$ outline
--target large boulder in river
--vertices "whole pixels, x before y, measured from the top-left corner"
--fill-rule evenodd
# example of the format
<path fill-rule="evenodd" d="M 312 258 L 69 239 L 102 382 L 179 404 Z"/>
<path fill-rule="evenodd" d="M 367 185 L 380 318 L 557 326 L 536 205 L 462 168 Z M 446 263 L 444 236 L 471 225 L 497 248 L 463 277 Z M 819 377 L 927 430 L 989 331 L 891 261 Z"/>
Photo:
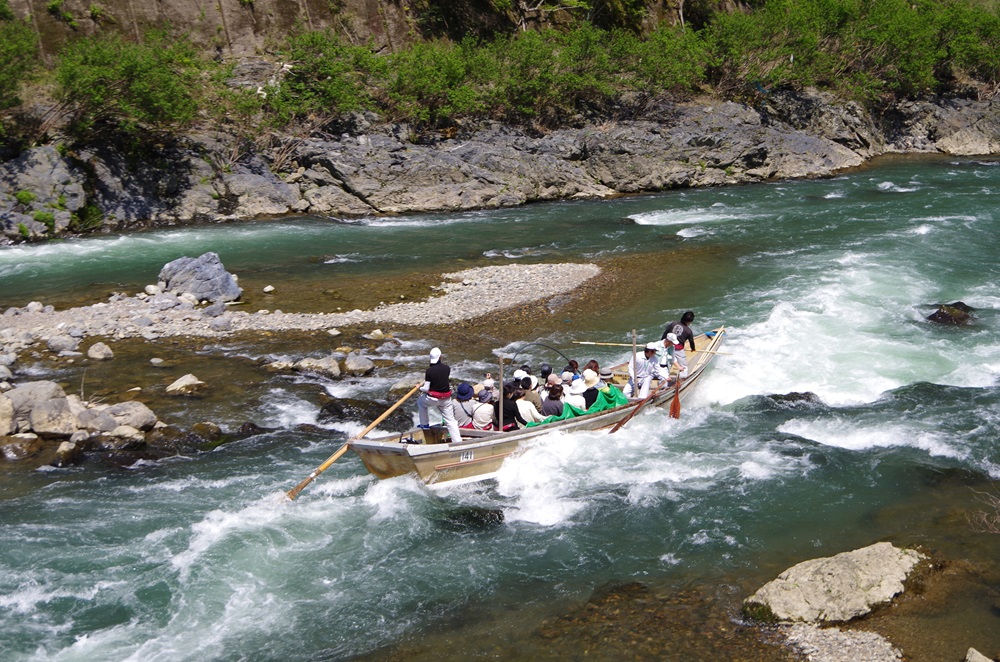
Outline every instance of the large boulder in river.
<path fill-rule="evenodd" d="M 340 377 L 341 373 L 338 359 L 335 355 L 322 358 L 316 358 L 308 357 L 300 360 L 293 364 L 293 369 L 300 372 L 324 375 L 333 378 Z"/>
<path fill-rule="evenodd" d="M 343 398 L 329 401 L 322 406 L 317 416 L 317 423 L 328 424 L 333 422 L 352 421 L 366 425 L 380 416 L 389 408 L 390 404 L 358 399 Z M 383 421 L 378 425 L 381 429 L 401 432 L 410 429 L 413 425 L 412 414 L 397 408 Z"/>
<path fill-rule="evenodd" d="M 185 257 L 179 258 L 165 265 L 159 275 L 159 280 L 166 284 L 166 290 L 178 294 L 189 293 L 198 299 L 216 302 L 234 301 L 241 296 L 242 290 L 238 285 L 234 276 L 225 270 L 218 255 L 213 252 L 208 252 L 197 258 Z"/>
<path fill-rule="evenodd" d="M 358 352 L 351 352 L 346 357 L 344 361 L 344 370 L 347 374 L 355 376 L 362 376 L 371 373 L 376 367 L 374 362 Z"/>
<path fill-rule="evenodd" d="M 145 405 L 137 401 L 126 401 L 111 406 L 103 410 L 104 413 L 112 417 L 121 426 L 128 426 L 143 431 L 147 431 L 153 428 L 157 421 L 156 415 Z"/>
<path fill-rule="evenodd" d="M 962 325 L 971 323 L 974 319 L 974 314 L 975 309 L 961 301 L 957 301 L 949 304 L 940 304 L 935 312 L 926 318 L 930 321 L 943 324 Z"/>
<path fill-rule="evenodd" d="M 46 439 L 61 438 L 69 438 L 78 428 L 77 419 L 71 408 L 67 398 L 54 398 L 38 404 L 33 408 L 30 414 L 30 425 L 33 432 L 39 436 Z"/>
<path fill-rule="evenodd" d="M 763 620 L 818 622 L 848 621 L 869 612 L 874 606 L 888 602 L 904 589 L 904 581 L 917 564 L 926 557 L 915 550 L 900 549 L 887 542 L 880 542 L 861 549 L 799 563 L 781 574 L 744 601 L 743 609 L 745 614 Z"/>
<path fill-rule="evenodd" d="M 11 390 L 4 395 L 13 403 L 15 424 L 19 430 L 25 431 L 30 429 L 30 418 L 32 410 L 41 403 L 54 399 L 66 399 L 66 394 L 60 385 L 54 382 L 42 380 L 44 381 L 26 382 Z"/>
<path fill-rule="evenodd" d="M 14 405 L 7 396 L 0 394 L 0 436 L 8 435 L 14 432 L 15 430 Z"/>

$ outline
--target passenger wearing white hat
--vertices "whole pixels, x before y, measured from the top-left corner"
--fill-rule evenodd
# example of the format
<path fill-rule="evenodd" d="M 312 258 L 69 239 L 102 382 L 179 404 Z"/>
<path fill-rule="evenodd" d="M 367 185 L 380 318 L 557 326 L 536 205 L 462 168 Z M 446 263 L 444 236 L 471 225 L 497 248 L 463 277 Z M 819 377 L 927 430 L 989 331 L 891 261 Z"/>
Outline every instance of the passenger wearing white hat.
<path fill-rule="evenodd" d="M 564 404 L 573 406 L 582 411 L 586 411 L 587 407 L 585 399 L 583 395 L 587 388 L 582 378 L 571 380 L 568 390 L 564 390 Z"/>
<path fill-rule="evenodd" d="M 452 442 L 461 441 L 461 432 L 454 413 L 450 383 L 450 367 L 440 361 L 441 357 L 441 350 L 435 346 L 429 353 L 430 365 L 425 372 L 425 381 L 420 389 L 422 393 L 417 402 L 419 424 L 421 428 L 429 428 L 429 408 L 437 409 L 448 429 Z"/>
<path fill-rule="evenodd" d="M 598 387 L 601 382 L 598 373 L 591 369 L 587 368 L 582 372 L 582 379 L 587 389 L 582 393 L 588 410 L 595 402 L 599 396 Z"/>

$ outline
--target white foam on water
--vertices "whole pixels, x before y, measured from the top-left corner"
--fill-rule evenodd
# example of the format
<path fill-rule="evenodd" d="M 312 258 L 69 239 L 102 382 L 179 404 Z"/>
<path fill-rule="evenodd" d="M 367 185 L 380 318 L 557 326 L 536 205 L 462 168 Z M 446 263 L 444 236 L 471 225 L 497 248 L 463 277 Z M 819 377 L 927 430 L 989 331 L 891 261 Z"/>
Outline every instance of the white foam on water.
<path fill-rule="evenodd" d="M 315 404 L 301 398 L 282 388 L 272 388 L 269 392 L 269 396 L 261 406 L 260 413 L 262 417 L 260 425 L 266 427 L 290 428 L 303 424 L 315 425 L 317 419 L 318 409 Z"/>
<path fill-rule="evenodd" d="M 357 253 L 350 253 L 348 254 L 327 256 L 323 261 L 324 264 L 355 263 L 371 259 L 371 256 L 368 256 Z"/>
<path fill-rule="evenodd" d="M 661 555 L 660 560 L 667 565 L 671 566 L 675 566 L 681 564 L 682 560 L 672 553 Z"/>
<path fill-rule="evenodd" d="M 680 209 L 658 210 L 634 214 L 627 216 L 639 225 L 660 226 L 686 225 L 721 222 L 753 218 L 746 210 L 737 208 L 730 208 L 722 203 L 716 203 L 709 207 L 704 207 L 689 209 Z"/>
<path fill-rule="evenodd" d="M 821 196 L 825 199 L 840 199 L 846 197 L 846 193 L 838 190 L 839 191 L 833 191 Z"/>
<path fill-rule="evenodd" d="M 504 462 L 497 474 L 497 492 L 514 499 L 514 505 L 505 509 L 505 520 L 509 522 L 522 522 L 551 527 L 569 523 L 575 515 L 587 506 L 587 502 L 573 494 L 573 472 L 566 473 L 568 463 L 581 454 L 580 446 L 589 446 L 584 438 L 585 433 L 574 434 L 572 438 L 557 432 L 539 437 L 525 444 L 519 454 Z"/>
<path fill-rule="evenodd" d="M 170 559 L 171 566 L 177 570 L 182 581 L 188 578 L 192 569 L 208 551 L 227 538 L 240 532 L 258 530 L 272 526 L 278 526 L 287 515 L 283 495 L 270 494 L 260 498 L 255 502 L 237 511 L 229 511 L 218 509 L 211 511 L 200 521 L 191 526 L 191 537 L 186 549 Z"/>
<path fill-rule="evenodd" d="M 475 223 L 483 222 L 483 217 L 471 214 L 467 216 L 451 217 L 438 216 L 417 218 L 404 216 L 390 217 L 366 217 L 342 222 L 347 225 L 363 226 L 376 229 L 387 228 L 416 228 L 429 227 L 434 228 L 447 225 Z"/>
<path fill-rule="evenodd" d="M 713 235 L 713 231 L 709 228 L 694 226 L 695 227 L 690 227 L 679 230 L 676 235 L 685 238 L 692 238 L 702 236 Z"/>
<path fill-rule="evenodd" d="M 788 421 L 778 426 L 779 432 L 795 435 L 823 445 L 857 451 L 879 448 L 909 447 L 925 451 L 931 456 L 964 459 L 968 456 L 966 449 L 958 447 L 962 442 L 952 435 L 941 432 L 920 432 L 904 425 L 881 425 L 865 426 L 855 421 L 850 423 L 838 418 L 819 420 L 803 418 Z"/>
<path fill-rule="evenodd" d="M 918 226 L 910 229 L 907 231 L 912 234 L 919 235 L 925 235 L 930 233 L 934 228 L 934 226 L 927 224 L 922 224 Z"/>
<path fill-rule="evenodd" d="M 877 187 L 880 191 L 899 193 L 905 193 L 917 191 L 921 187 L 915 186 L 910 186 L 910 187 L 898 185 L 890 181 L 885 181 L 878 184 Z"/>

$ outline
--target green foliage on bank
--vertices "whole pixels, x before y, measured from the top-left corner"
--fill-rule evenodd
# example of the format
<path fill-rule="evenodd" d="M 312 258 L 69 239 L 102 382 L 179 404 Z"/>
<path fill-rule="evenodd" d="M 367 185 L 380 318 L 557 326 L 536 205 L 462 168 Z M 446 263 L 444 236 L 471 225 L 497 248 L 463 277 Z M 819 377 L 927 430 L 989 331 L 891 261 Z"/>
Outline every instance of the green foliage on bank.
<path fill-rule="evenodd" d="M 60 55 L 55 71 L 57 98 L 69 108 L 71 116 L 70 131 L 80 138 L 89 138 L 108 130 L 134 135 L 143 130 L 165 130 L 190 124 L 198 109 L 195 92 L 199 73 L 207 65 L 187 40 L 174 38 L 165 31 L 150 32 L 142 43 L 131 42 L 116 33 L 71 41 Z"/>
<path fill-rule="evenodd" d="M 37 36 L 28 21 L 17 19 L 9 6 L 8 0 L 0 0 L 0 64 L 0 110 L 17 105 L 20 101 L 18 97 L 19 89 L 25 80 L 31 68 L 35 66 L 37 59 Z"/>
<path fill-rule="evenodd" d="M 282 132 L 303 136 L 352 111 L 373 110 L 385 119 L 411 122 L 417 130 L 443 128 L 467 120 L 491 119 L 548 127 L 573 122 L 579 114 L 627 116 L 645 99 L 664 95 L 680 98 L 707 91 L 729 98 L 749 100 L 777 88 L 821 87 L 879 109 L 896 99 L 945 94 L 992 96 L 1000 85 L 1000 22 L 994 2 L 966 0 L 759 0 L 746 12 L 702 14 L 696 24 L 656 26 L 644 35 L 623 27 L 603 29 L 583 19 L 569 27 L 510 32 L 485 38 L 424 41 L 385 55 L 366 45 L 350 44 L 331 31 L 297 32 L 275 47 L 277 58 L 291 66 L 261 88 L 233 86 L 227 66 L 197 52 L 185 37 L 164 31 L 148 34 L 138 43 L 111 32 L 69 41 L 48 74 L 55 96 L 68 112 L 70 136 L 83 141 L 108 132 L 141 138 L 202 123 L 225 127 L 237 141 L 222 167 L 232 165 L 265 136 Z M 35 39 L 27 23 L 14 18 L 6 0 L 0 1 L 0 100 L 15 100 L 36 61 Z M 575 3 L 582 13 L 607 25 L 637 25 L 642 3 L 626 0 Z M 688 10 L 704 9 L 704 3 L 688 3 Z"/>

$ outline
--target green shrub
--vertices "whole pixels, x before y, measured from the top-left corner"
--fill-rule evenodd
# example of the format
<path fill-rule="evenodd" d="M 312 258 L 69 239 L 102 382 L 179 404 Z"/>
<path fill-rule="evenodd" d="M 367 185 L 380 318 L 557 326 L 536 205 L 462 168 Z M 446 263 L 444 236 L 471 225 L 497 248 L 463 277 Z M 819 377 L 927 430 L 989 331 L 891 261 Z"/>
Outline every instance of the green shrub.
<path fill-rule="evenodd" d="M 19 233 L 22 237 L 26 239 L 30 237 L 30 232 L 27 226 L 23 223 L 18 223 L 17 228 Z"/>
<path fill-rule="evenodd" d="M 55 221 L 54 214 L 51 212 L 35 211 L 32 218 L 37 222 L 45 224 L 51 231 L 55 226 Z"/>
<path fill-rule="evenodd" d="M 385 83 L 385 89 L 390 109 L 396 117 L 436 125 L 446 124 L 457 116 L 473 114 L 481 110 L 483 106 L 481 97 L 474 80 L 476 60 L 476 46 L 471 40 L 467 40 L 458 46 L 444 41 L 420 43 L 392 55 L 386 63 L 387 73 Z"/>
<path fill-rule="evenodd" d="M 197 108 L 194 92 L 196 76 L 203 66 L 187 39 L 170 36 L 164 32 L 147 33 L 144 43 L 133 43 L 116 34 L 105 34 L 70 41 L 60 56 L 55 71 L 58 97 L 73 108 L 71 129 L 79 137 L 89 137 L 108 129 L 139 137 L 141 129 L 163 130 L 187 125 L 194 119 Z"/>
<path fill-rule="evenodd" d="M 21 85 L 37 62 L 37 36 L 27 20 L 18 20 L 9 7 L 8 0 L 0 0 L 0 60 L 3 64 L 0 68 L 0 110 L 14 106 L 20 103 L 17 95 Z"/>
<path fill-rule="evenodd" d="M 318 31 L 292 36 L 281 54 L 285 60 L 292 63 L 292 69 L 277 88 L 269 88 L 266 105 L 269 111 L 283 122 L 315 114 L 330 116 L 370 106 L 369 84 L 372 78 L 384 70 L 384 59 L 373 54 L 369 48 L 344 44 L 337 35 L 329 31 Z"/>
<path fill-rule="evenodd" d="M 25 190 L 21 190 L 16 193 L 15 196 L 16 199 L 19 204 L 26 206 L 32 202 L 38 197 L 33 192 Z"/>
<path fill-rule="evenodd" d="M 614 34 L 611 46 L 613 57 L 625 66 L 630 75 L 630 86 L 655 93 L 666 92 L 685 92 L 693 89 L 704 80 L 709 54 L 704 38 L 700 32 L 662 24 L 643 40 L 632 32 L 618 31 Z"/>
<path fill-rule="evenodd" d="M 103 224 L 104 216 L 101 210 L 96 205 L 88 204 L 83 207 L 71 216 L 71 221 L 70 225 L 73 230 L 81 232 L 91 231 L 98 228 Z"/>

